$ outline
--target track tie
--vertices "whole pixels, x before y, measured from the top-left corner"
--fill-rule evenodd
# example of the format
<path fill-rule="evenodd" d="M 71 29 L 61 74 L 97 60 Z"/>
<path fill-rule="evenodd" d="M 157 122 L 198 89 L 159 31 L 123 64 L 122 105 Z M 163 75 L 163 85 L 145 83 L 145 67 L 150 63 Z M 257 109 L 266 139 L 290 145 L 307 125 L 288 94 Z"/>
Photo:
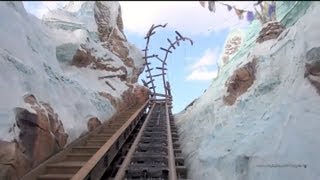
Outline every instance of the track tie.
<path fill-rule="evenodd" d="M 43 175 L 38 176 L 38 178 L 36 179 L 41 180 L 68 180 L 72 178 L 73 174 L 47 174 Z"/>
<path fill-rule="evenodd" d="M 50 174 L 70 174 L 75 173 L 87 162 L 85 161 L 64 161 L 62 162 L 61 162 L 49 164 L 45 167 L 47 167 L 47 173 Z"/>
<path fill-rule="evenodd" d="M 85 161 L 89 160 L 93 155 L 95 153 L 69 153 L 71 154 L 67 154 L 66 160 L 70 161 L 74 161 L 78 160 Z"/>

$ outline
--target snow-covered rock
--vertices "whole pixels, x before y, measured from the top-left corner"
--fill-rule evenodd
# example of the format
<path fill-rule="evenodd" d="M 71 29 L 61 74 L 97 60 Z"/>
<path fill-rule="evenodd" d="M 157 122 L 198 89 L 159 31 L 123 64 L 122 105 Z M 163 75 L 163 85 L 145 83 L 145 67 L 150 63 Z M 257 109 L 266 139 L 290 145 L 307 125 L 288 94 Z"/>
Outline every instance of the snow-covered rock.
<path fill-rule="evenodd" d="M 115 1 L 107 2 L 79 2 L 71 1 L 62 9 L 56 9 L 44 15 L 43 22 L 50 28 L 47 28 L 49 35 L 53 40 L 56 46 L 56 56 L 59 61 L 69 64 L 68 60 L 76 54 L 83 56 L 83 52 L 87 53 L 87 57 L 96 57 L 102 60 L 108 60 L 107 54 L 112 54 L 113 58 L 119 63 L 123 62 L 122 66 L 126 69 L 127 81 L 130 83 L 136 83 L 139 75 L 144 69 L 141 51 L 136 48 L 135 46 L 128 42 L 123 32 L 123 25 L 121 13 L 121 8 L 119 3 Z M 104 51 L 108 51 L 105 54 Z"/>
<path fill-rule="evenodd" d="M 88 121 L 94 117 L 98 119 L 103 123 L 123 108 L 148 99 L 148 91 L 136 83 L 139 75 L 143 69 L 142 53 L 124 38 L 118 41 L 126 50 L 126 56 L 119 55 L 116 50 L 103 46 L 110 41 L 100 41 L 98 30 L 94 13 L 95 2 L 71 2 L 64 8 L 51 11 L 41 20 L 26 12 L 21 2 L 5 2 L 0 4 L 0 21 L 4 24 L 0 28 L 0 108 L 0 143 L 4 152 L 0 152 L 0 177 L 7 173 L 14 175 L 13 179 L 19 177 L 29 168 L 38 164 L 64 146 L 77 138 L 82 134 L 88 132 Z M 120 8 L 118 1 L 110 3 L 105 3 L 100 12 L 109 11 L 111 19 L 116 17 L 116 22 L 121 21 L 120 11 L 113 11 L 114 7 Z M 39 113 L 29 103 L 25 102 L 24 97 L 30 95 L 39 100 Z M 50 143 L 38 158 L 34 159 L 33 156 L 43 145 L 44 140 Z M 33 125 L 34 131 L 22 128 L 21 123 L 26 120 Z M 12 150 L 12 158 L 3 156 L 8 150 Z M 129 58 L 132 62 L 131 66 L 125 65 Z M 8 165 L 8 161 L 14 159 L 13 166 Z M 47 139 L 38 134 L 41 132 L 46 134 Z M 21 117 L 21 111 L 26 116 L 34 118 L 27 118 Z M 119 27 L 119 24 L 113 24 L 108 27 Z M 44 132 L 42 132 L 44 124 L 48 131 Z M 109 22 L 103 22 L 106 27 Z"/>
<path fill-rule="evenodd" d="M 95 2 L 93 1 L 70 1 L 65 7 L 61 9 L 57 9 L 50 11 L 46 14 L 43 16 L 43 20 L 45 24 L 46 24 L 50 27 L 54 27 L 58 29 L 73 31 L 77 29 L 80 29 L 87 30 L 90 32 L 96 32 L 97 30 L 97 26 L 95 22 L 95 18 L 93 14 L 94 9 L 93 9 Z"/>
<path fill-rule="evenodd" d="M 318 30 L 320 26 L 320 19 L 319 2 L 311 2 L 310 8 L 306 9 L 295 6 L 282 20 L 291 26 L 286 26 L 287 29 L 282 32 L 278 38 L 246 46 L 247 51 L 243 51 L 235 57 L 221 69 L 219 75 L 203 95 L 183 111 L 175 116 L 178 125 L 183 154 L 186 155 L 190 179 L 214 180 L 276 180 L 280 179 L 301 180 L 311 180 L 320 179 L 320 164 L 319 160 L 320 138 L 320 96 L 316 89 L 320 87 L 320 62 L 320 34 Z M 233 105 L 225 105 L 223 98 L 227 93 L 228 87 L 226 83 L 228 79 L 237 70 L 252 60 L 256 58 L 256 68 L 255 79 L 250 87 L 236 99 Z M 257 36 L 251 36 L 255 39 L 249 41 L 254 42 Z M 295 22 L 291 22 L 295 19 L 299 20 Z"/>
<path fill-rule="evenodd" d="M 257 42 L 260 43 L 271 39 L 275 39 L 283 32 L 284 28 L 282 24 L 280 22 L 276 21 L 271 21 L 266 23 L 265 23 L 262 28 L 257 39 Z"/>

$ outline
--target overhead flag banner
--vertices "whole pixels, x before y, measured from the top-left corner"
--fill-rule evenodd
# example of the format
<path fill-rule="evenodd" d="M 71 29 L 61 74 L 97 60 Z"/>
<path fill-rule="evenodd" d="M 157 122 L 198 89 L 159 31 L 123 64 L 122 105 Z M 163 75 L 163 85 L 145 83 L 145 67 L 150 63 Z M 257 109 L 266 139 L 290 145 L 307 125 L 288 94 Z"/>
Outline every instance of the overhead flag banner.
<path fill-rule="evenodd" d="M 199 1 L 200 5 L 204 8 L 206 7 L 206 1 Z"/>
<path fill-rule="evenodd" d="M 246 12 L 246 20 L 250 22 L 251 23 L 254 19 L 258 19 L 263 22 L 266 21 L 268 21 L 275 20 L 276 6 L 274 1 L 270 4 L 265 1 L 256 1 L 258 2 L 254 4 L 254 6 L 258 6 L 259 5 L 261 9 L 261 13 L 259 13 L 255 8 L 256 12 L 246 10 L 242 9 L 239 9 L 234 6 L 217 1 L 199 1 L 202 7 L 206 8 L 206 4 L 208 4 L 208 7 L 209 11 L 215 13 L 216 9 L 216 3 L 218 3 L 227 7 L 227 10 L 230 11 L 233 9 L 237 16 L 238 16 L 239 20 L 243 20 L 244 19 L 244 15 Z"/>
<path fill-rule="evenodd" d="M 209 1 L 208 4 L 209 11 L 214 13 L 216 9 L 215 6 L 215 1 Z"/>

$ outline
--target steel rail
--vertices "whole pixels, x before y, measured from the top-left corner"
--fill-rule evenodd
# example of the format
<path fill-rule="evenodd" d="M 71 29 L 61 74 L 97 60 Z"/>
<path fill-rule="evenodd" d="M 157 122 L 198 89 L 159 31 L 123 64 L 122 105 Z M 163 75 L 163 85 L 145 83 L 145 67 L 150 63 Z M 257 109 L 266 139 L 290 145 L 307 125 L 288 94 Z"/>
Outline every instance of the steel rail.
<path fill-rule="evenodd" d="M 117 180 L 123 180 L 125 176 L 125 172 L 128 166 L 136 148 L 141 138 L 143 132 L 149 120 L 154 108 L 155 108 L 156 103 L 154 103 L 151 108 L 140 130 L 138 134 L 126 156 L 117 173 L 114 179 Z"/>
<path fill-rule="evenodd" d="M 97 164 L 104 156 L 111 147 L 112 147 L 122 134 L 131 124 L 145 109 L 147 106 L 149 102 L 150 101 L 146 101 L 132 116 L 128 119 L 104 145 L 89 159 L 85 165 L 81 167 L 79 171 L 71 178 L 71 180 L 75 180 L 86 179 L 90 174 Z"/>
<path fill-rule="evenodd" d="M 47 171 L 47 165 L 64 161 L 67 157 L 68 154 L 72 153 L 72 149 L 87 141 L 90 137 L 97 135 L 102 130 L 108 126 L 114 123 L 115 120 L 122 116 L 124 112 L 122 111 L 118 113 L 120 114 L 114 114 L 107 122 L 103 122 L 101 126 L 98 127 L 93 131 L 86 133 L 84 136 L 80 137 L 69 144 L 64 148 L 56 154 L 55 154 L 43 162 L 32 169 L 20 178 L 22 180 L 38 179 L 40 175 L 45 175 Z M 127 107 L 130 108 L 132 107 Z"/>
<path fill-rule="evenodd" d="M 173 148 L 172 138 L 171 133 L 170 120 L 168 108 L 167 102 L 165 105 L 166 113 L 167 130 L 168 136 L 167 135 L 168 140 L 168 158 L 169 164 L 168 162 L 169 168 L 169 180 L 176 180 L 177 178 L 176 168 L 175 163 L 175 158 Z"/>

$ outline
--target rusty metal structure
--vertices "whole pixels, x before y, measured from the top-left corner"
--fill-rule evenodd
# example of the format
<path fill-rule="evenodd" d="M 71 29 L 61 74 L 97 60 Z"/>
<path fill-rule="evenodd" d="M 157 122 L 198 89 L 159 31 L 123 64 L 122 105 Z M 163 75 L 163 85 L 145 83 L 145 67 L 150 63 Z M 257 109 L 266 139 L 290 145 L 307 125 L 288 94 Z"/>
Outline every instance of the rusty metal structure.
<path fill-rule="evenodd" d="M 176 35 L 175 40 L 171 41 L 168 37 L 167 40 L 169 44 L 170 45 L 166 48 L 160 47 L 160 50 L 165 51 L 165 55 L 161 58 L 158 54 L 155 54 L 149 55 L 149 45 L 151 37 L 152 36 L 156 33 L 156 29 L 162 27 L 160 28 L 164 28 L 168 25 L 167 24 L 161 25 L 156 25 L 156 26 L 153 24 L 147 33 L 144 39 L 146 39 L 146 45 L 144 50 L 143 48 L 144 53 L 144 57 L 146 69 L 146 71 L 144 72 L 148 73 L 147 80 L 148 81 L 142 80 L 142 81 L 146 87 L 148 87 L 151 91 L 152 89 L 151 99 L 157 99 L 157 97 L 164 97 L 167 101 L 167 102 L 172 104 L 172 99 L 170 85 L 168 81 L 166 81 L 166 71 L 168 70 L 166 62 L 169 54 L 173 53 L 173 49 L 174 50 L 179 46 L 181 41 L 189 41 L 192 46 L 193 42 L 190 38 L 182 36 L 178 31 L 175 31 Z M 157 93 L 156 90 L 156 86 L 154 85 L 155 77 L 159 77 L 162 76 L 163 86 L 165 94 Z M 161 67 L 150 68 L 152 58 L 154 58 L 162 63 Z M 153 75 L 151 74 L 156 70 L 160 70 L 161 72 Z"/>

